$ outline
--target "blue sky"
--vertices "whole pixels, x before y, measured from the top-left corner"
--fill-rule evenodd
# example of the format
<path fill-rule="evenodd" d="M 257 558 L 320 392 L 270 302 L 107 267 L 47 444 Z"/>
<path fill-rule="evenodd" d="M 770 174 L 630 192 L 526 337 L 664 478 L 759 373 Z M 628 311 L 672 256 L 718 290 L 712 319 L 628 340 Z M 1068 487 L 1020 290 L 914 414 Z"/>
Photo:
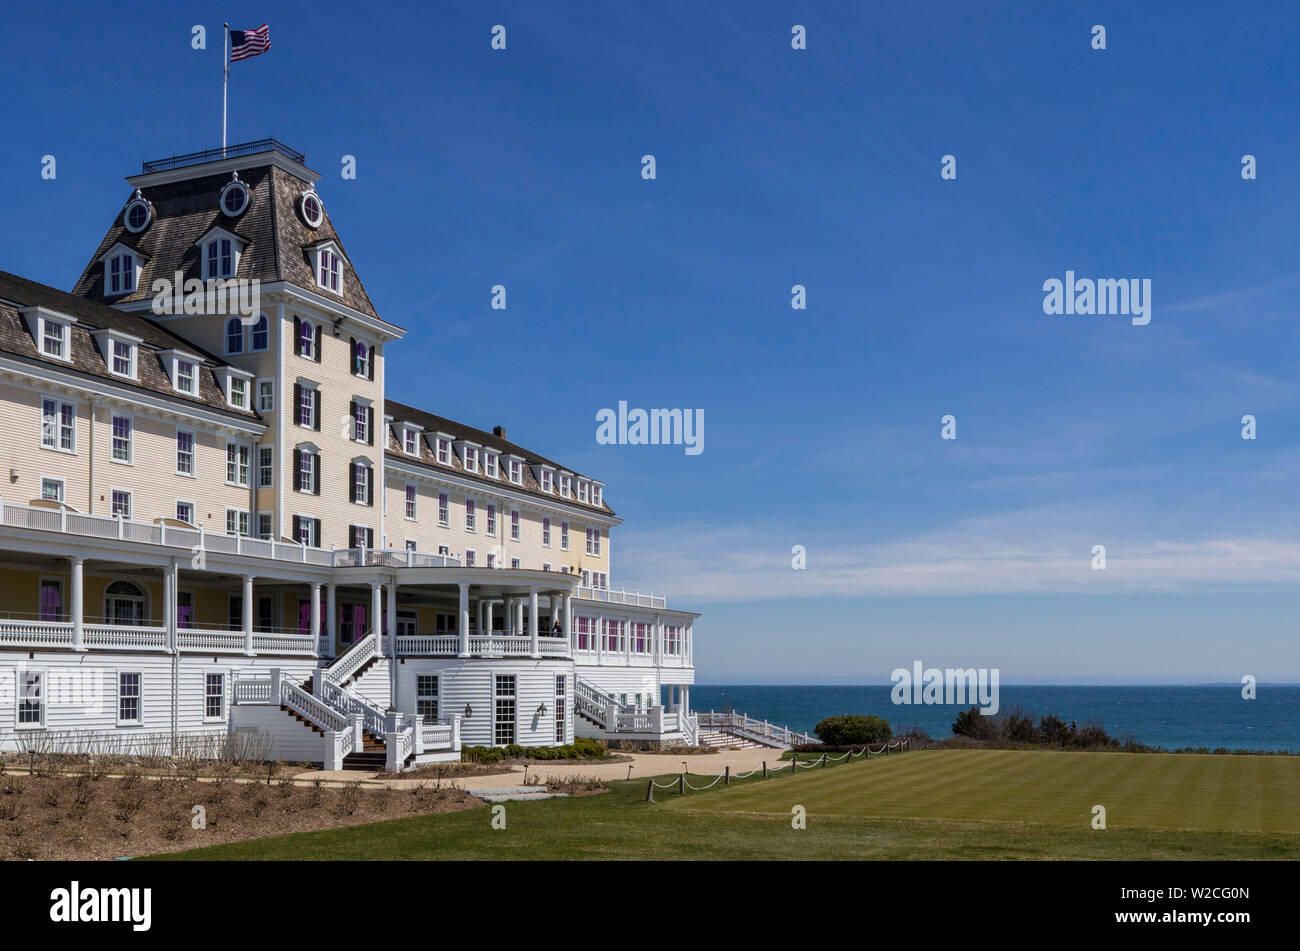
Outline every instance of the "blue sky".
<path fill-rule="evenodd" d="M 970 3 L 383 4 L 383 15 L 348 4 L 236 3 L 218 11 L 239 28 L 271 23 L 272 51 L 231 67 L 230 141 L 273 135 L 306 153 L 323 198 L 380 313 L 409 330 L 391 356 L 391 396 L 479 426 L 506 425 L 511 437 L 608 482 L 608 499 L 628 523 L 614 534 L 614 584 L 668 591 L 672 605 L 701 610 L 696 657 L 701 682 L 884 682 L 896 666 L 999 666 L 1004 683 L 1300 681 L 1297 328 L 1297 22 L 1290 4 Z M 6 147 L 0 155 L 3 269 L 70 288 L 145 159 L 220 145 L 221 23 L 156 5 L 52 4 L 11 12 L 0 45 Z M 1071 269 L 1081 276 L 1151 279 L 1152 321 L 1044 316 L 1042 283 Z M 618 404 L 704 409 L 706 450 L 595 444 L 595 412 Z M 489 287 L 507 286 L 508 310 L 490 310 Z M 208 27 L 208 51 L 189 48 L 194 22 Z M 488 48 L 492 25 L 507 26 L 507 51 Z M 789 48 L 793 23 L 808 28 L 808 50 Z M 58 180 L 41 181 L 40 158 L 56 155 Z M 358 179 L 340 179 L 341 155 L 356 155 Z M 1244 413 L 1258 417 L 1258 439 L 1239 438 Z M 807 286 L 808 310 L 790 309 L 794 283 Z M 942 415 L 957 417 L 957 440 L 939 439 Z M 957 157 L 957 180 L 940 180 L 942 155 Z M 807 547 L 808 570 L 791 569 L 791 546 Z M 1257 156 L 1258 180 L 1242 181 L 1240 160 Z M 658 179 L 641 180 L 644 153 L 656 155 Z M 1095 23 L 1107 26 L 1107 50 L 1089 47 Z M 1095 544 L 1107 546 L 1107 570 L 1090 569 Z"/>

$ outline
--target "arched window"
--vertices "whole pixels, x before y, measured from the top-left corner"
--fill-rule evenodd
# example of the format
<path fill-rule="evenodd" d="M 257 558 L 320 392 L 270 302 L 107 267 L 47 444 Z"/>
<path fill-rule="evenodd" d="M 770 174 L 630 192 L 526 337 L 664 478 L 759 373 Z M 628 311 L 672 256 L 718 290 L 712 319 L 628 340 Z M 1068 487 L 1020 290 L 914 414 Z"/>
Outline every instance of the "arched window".
<path fill-rule="evenodd" d="M 251 337 L 250 351 L 264 351 L 268 349 L 268 317 L 263 313 L 252 327 Z"/>
<path fill-rule="evenodd" d="M 231 317 L 226 324 L 226 345 L 228 353 L 235 354 L 243 352 L 243 327 L 241 319 L 237 317 Z"/>
<path fill-rule="evenodd" d="M 114 581 L 105 588 L 105 598 L 104 616 L 106 624 L 123 626 L 140 626 L 147 623 L 147 597 L 145 591 L 137 585 L 128 581 Z"/>

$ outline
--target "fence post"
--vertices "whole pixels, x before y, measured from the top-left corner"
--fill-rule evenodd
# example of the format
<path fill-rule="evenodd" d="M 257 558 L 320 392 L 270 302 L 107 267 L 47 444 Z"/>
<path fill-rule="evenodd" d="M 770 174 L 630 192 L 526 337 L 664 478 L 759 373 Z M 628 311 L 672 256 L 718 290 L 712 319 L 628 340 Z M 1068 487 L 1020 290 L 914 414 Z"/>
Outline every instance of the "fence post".
<path fill-rule="evenodd" d="M 653 777 L 647 780 L 647 787 L 645 801 L 648 802 L 653 802 L 653 784 L 654 786 Z"/>
<path fill-rule="evenodd" d="M 762 778 L 764 779 L 768 778 L 767 771 L 767 762 L 763 760 L 762 765 Z"/>
<path fill-rule="evenodd" d="M 724 785 L 729 785 L 730 779 L 730 766 L 728 765 L 724 767 L 725 771 L 724 776 Z"/>
<path fill-rule="evenodd" d="M 679 775 L 679 795 L 684 795 L 684 791 L 685 787 L 684 782 L 684 773 Z"/>
<path fill-rule="evenodd" d="M 822 763 L 822 767 L 825 768 L 828 764 L 828 754 L 825 752 L 823 752 Z"/>

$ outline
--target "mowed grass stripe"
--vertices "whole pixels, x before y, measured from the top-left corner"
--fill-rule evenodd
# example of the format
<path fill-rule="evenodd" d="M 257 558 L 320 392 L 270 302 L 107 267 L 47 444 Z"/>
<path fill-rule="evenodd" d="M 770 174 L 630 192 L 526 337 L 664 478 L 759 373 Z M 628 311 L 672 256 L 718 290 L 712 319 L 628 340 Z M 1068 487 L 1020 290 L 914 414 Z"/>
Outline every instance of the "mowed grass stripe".
<path fill-rule="evenodd" d="M 1107 827 L 1300 833 L 1300 757 L 1098 753 L 982 750 L 978 751 L 921 751 L 836 769 L 818 770 L 667 802 L 666 808 L 708 812 L 733 812 L 789 815 L 792 805 L 803 805 L 811 815 L 820 815 L 1040 823 L 1071 826 L 1090 824 L 1094 804 L 1105 806 Z"/>

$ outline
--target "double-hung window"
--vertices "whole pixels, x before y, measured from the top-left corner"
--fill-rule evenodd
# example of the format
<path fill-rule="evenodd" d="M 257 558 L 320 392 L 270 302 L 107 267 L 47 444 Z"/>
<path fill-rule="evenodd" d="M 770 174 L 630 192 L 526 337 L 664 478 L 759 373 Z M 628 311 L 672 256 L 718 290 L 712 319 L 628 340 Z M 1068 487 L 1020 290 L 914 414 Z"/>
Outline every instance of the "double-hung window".
<path fill-rule="evenodd" d="M 566 521 L 561 521 L 561 549 L 565 551 L 569 551 L 569 523 Z"/>
<path fill-rule="evenodd" d="M 127 463 L 132 463 L 132 421 L 129 417 L 113 415 L 111 419 L 111 460 L 116 462 Z"/>
<path fill-rule="evenodd" d="M 18 697 L 17 724 L 19 728 L 31 728 L 43 726 L 45 720 L 44 685 L 44 671 L 20 670 L 18 674 L 19 695 Z"/>
<path fill-rule="evenodd" d="M 412 520 L 416 520 L 417 496 L 417 487 L 413 484 L 407 483 L 405 486 L 405 518 Z"/>
<path fill-rule="evenodd" d="M 451 446 L 450 441 L 440 438 L 436 438 L 436 461 L 441 464 L 450 465 L 451 459 Z"/>
<path fill-rule="evenodd" d="M 197 395 L 195 364 L 190 361 L 180 359 L 176 360 L 176 374 L 175 387 L 178 391 L 190 395 Z"/>
<path fill-rule="evenodd" d="M 226 478 L 226 483 L 245 487 L 249 487 L 250 448 L 247 444 L 227 443 Z"/>
<path fill-rule="evenodd" d="M 223 673 L 207 673 L 205 677 L 204 716 L 206 720 L 219 720 L 224 717 L 225 705 L 225 678 Z"/>
<path fill-rule="evenodd" d="M 472 499 L 466 499 L 466 508 L 465 529 L 472 532 L 476 530 L 476 502 Z"/>
<path fill-rule="evenodd" d="M 274 462 L 274 446 L 258 446 L 258 488 L 270 488 L 273 484 Z"/>
<path fill-rule="evenodd" d="M 111 516 L 130 520 L 132 513 L 132 492 L 114 489 L 111 492 Z"/>
<path fill-rule="evenodd" d="M 124 724 L 141 723 L 141 672 L 120 672 L 118 678 L 118 722 Z"/>
<path fill-rule="evenodd" d="M 547 547 L 550 547 L 551 543 L 551 521 L 549 517 L 543 517 L 542 522 L 542 544 Z"/>
<path fill-rule="evenodd" d="M 486 529 L 486 533 L 490 536 L 495 536 L 496 532 L 496 506 L 493 504 L 486 504 L 486 516 L 487 520 Z"/>
<path fill-rule="evenodd" d="M 438 498 L 438 524 L 441 526 L 449 526 L 449 496 L 445 493 L 439 493 Z"/>
<path fill-rule="evenodd" d="M 195 475 L 195 434 L 190 431 L 177 429 L 176 434 L 176 474 L 191 476 Z"/>
<path fill-rule="evenodd" d="M 516 541 L 520 540 L 520 514 L 518 510 L 511 510 L 511 539 Z"/>
<path fill-rule="evenodd" d="M 439 715 L 439 679 L 437 675 L 417 675 L 417 714 L 423 716 L 425 723 L 430 724 L 436 722 Z"/>
<path fill-rule="evenodd" d="M 72 403 L 51 398 L 42 398 L 41 447 L 67 452 L 75 452 L 75 408 Z"/>

